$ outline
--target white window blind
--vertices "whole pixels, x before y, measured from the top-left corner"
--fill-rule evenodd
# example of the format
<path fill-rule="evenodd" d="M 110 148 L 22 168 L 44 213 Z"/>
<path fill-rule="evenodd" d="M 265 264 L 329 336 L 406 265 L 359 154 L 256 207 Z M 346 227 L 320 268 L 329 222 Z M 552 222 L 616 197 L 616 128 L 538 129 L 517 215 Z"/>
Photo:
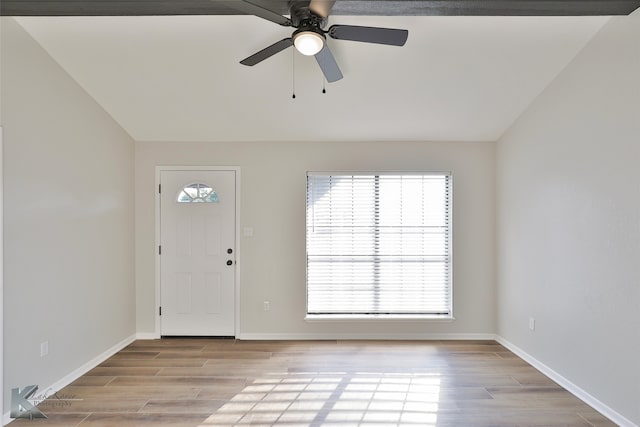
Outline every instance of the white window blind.
<path fill-rule="evenodd" d="M 452 177 L 447 174 L 331 174 L 309 172 L 307 177 L 306 239 L 307 247 L 307 315 L 427 315 L 449 317 L 452 313 L 451 270 L 451 197 Z"/>

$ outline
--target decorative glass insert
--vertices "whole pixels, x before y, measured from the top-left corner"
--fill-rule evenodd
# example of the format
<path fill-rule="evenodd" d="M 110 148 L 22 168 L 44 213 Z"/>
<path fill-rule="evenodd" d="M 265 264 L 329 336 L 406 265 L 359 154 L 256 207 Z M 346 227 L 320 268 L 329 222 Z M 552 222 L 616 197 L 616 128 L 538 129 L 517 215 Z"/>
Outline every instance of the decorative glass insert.
<path fill-rule="evenodd" d="M 178 203 L 219 203 L 219 198 L 216 192 L 211 187 L 206 184 L 196 183 L 184 187 L 179 194 L 176 201 Z"/>

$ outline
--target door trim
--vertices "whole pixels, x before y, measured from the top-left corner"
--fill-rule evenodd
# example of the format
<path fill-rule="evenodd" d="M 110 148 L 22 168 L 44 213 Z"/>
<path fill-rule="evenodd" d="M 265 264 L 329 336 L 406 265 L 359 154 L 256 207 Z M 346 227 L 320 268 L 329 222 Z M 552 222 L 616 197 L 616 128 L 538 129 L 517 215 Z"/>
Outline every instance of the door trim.
<path fill-rule="evenodd" d="M 0 125 L 0 424 L 3 424 L 4 414 L 4 406 L 3 408 L 4 398 L 3 394 L 4 390 L 4 385 L 3 368 L 4 364 L 3 360 L 4 346 L 3 323 L 4 297 L 4 230 L 3 226 L 4 222 L 4 206 L 3 199 L 4 195 L 3 162 L 3 127 Z"/>
<path fill-rule="evenodd" d="M 155 298 L 154 307 L 155 329 L 154 338 L 159 339 L 161 336 L 160 315 L 159 315 L 161 284 L 161 271 L 160 256 L 157 249 L 161 243 L 161 235 L 160 194 L 158 190 L 160 183 L 160 175 L 162 171 L 235 171 L 235 240 L 236 256 L 235 281 L 234 334 L 236 337 L 240 336 L 240 268 L 241 264 L 240 259 L 241 258 L 240 235 L 240 167 L 236 166 L 156 166 L 155 171 L 155 255 Z"/>

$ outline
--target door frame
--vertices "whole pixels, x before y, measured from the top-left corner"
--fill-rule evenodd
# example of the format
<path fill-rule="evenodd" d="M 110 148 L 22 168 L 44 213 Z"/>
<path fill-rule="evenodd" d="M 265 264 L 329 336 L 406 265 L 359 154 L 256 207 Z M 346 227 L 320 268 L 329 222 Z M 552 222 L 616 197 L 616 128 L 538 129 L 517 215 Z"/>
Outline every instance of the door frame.
<path fill-rule="evenodd" d="M 0 424 L 3 424 L 4 418 L 4 394 L 4 376 L 3 378 L 4 366 L 3 354 L 4 352 L 3 318 L 4 302 L 4 198 L 3 200 L 4 186 L 3 154 L 4 150 L 3 145 L 3 127 L 0 125 Z"/>
<path fill-rule="evenodd" d="M 161 303 L 161 257 L 158 250 L 161 243 L 161 201 L 159 189 L 161 172 L 164 171 L 231 171 L 235 172 L 235 243 L 236 258 L 235 279 L 234 336 L 240 337 L 240 267 L 239 269 L 241 255 L 240 240 L 240 167 L 236 166 L 156 166 L 155 171 L 155 258 L 155 301 L 154 306 L 155 328 L 154 338 L 158 339 L 161 338 L 161 330 L 159 310 Z"/>

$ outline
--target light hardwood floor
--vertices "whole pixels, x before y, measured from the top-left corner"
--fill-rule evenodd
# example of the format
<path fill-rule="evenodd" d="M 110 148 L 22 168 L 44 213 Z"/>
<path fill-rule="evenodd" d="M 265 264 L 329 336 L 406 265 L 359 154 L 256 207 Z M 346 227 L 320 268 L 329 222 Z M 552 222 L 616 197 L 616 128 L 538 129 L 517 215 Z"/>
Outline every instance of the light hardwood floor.
<path fill-rule="evenodd" d="M 419 426 L 426 427 L 457 426 L 614 426 L 611 422 L 496 342 L 420 341 L 296 341 L 274 342 L 176 338 L 157 340 L 138 340 L 38 406 L 49 418 L 45 420 L 16 420 L 11 426 L 172 426 L 189 427 L 258 425 L 309 426 Z"/>

